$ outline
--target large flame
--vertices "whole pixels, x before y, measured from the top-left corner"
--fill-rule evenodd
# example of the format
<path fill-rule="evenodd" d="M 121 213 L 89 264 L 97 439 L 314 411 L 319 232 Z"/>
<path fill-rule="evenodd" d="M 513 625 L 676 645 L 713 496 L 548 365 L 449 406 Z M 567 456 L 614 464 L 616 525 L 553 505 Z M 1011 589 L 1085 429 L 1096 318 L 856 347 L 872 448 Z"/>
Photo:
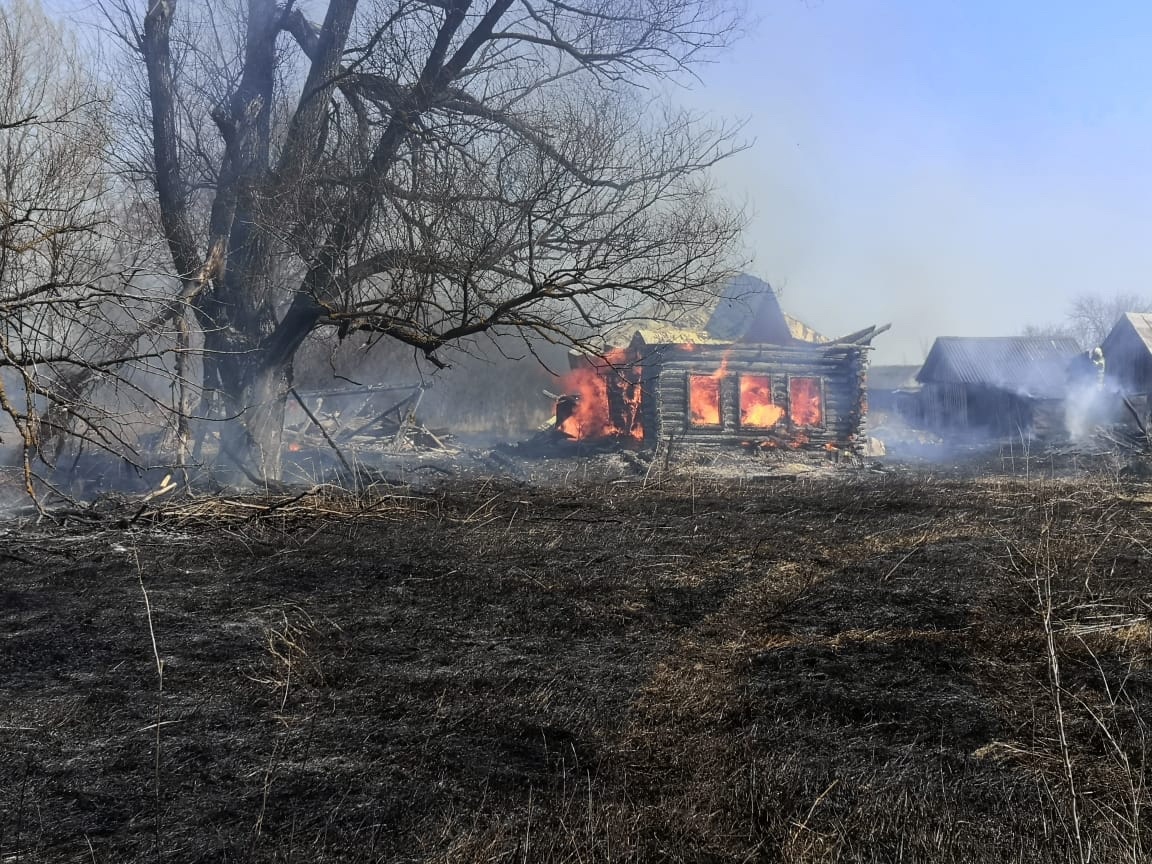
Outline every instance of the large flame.
<path fill-rule="evenodd" d="M 697 426 L 721 426 L 720 399 L 720 385 L 727 372 L 728 360 L 728 353 L 725 353 L 717 370 L 709 375 L 695 374 L 689 375 L 689 404 L 691 424 Z"/>
<path fill-rule="evenodd" d="M 714 375 L 689 375 L 689 390 L 690 418 L 692 425 L 701 426 L 711 426 L 720 425 L 720 378 Z"/>
<path fill-rule="evenodd" d="M 740 422 L 742 427 L 772 428 L 784 417 L 784 409 L 774 404 L 770 378 L 766 376 L 742 375 L 740 379 Z"/>
<path fill-rule="evenodd" d="M 641 409 L 640 358 L 627 349 L 617 349 L 569 373 L 561 380 L 565 395 L 557 406 L 558 428 L 567 435 L 578 440 L 617 438 L 644 439 Z M 792 431 L 779 436 L 773 432 L 770 441 L 744 442 L 747 447 L 767 448 L 779 446 L 798 448 L 808 445 L 809 439 L 803 428 L 824 425 L 824 413 L 822 383 L 818 377 L 795 377 L 788 380 L 788 409 L 775 403 L 770 375 L 739 374 L 737 378 L 739 423 L 741 428 L 769 430 L 778 428 L 786 414 Z M 726 353 L 714 372 L 688 374 L 689 421 L 692 426 L 717 427 L 722 425 L 721 383 L 727 377 L 729 357 Z"/>
<path fill-rule="evenodd" d="M 615 427 L 608 415 L 607 381 L 594 369 L 584 368 L 571 371 L 562 379 L 565 392 L 575 398 L 571 413 L 559 426 L 560 430 L 573 438 L 584 439 L 607 437 L 615 433 Z"/>
<path fill-rule="evenodd" d="M 790 421 L 797 426 L 818 426 L 823 424 L 823 412 L 820 379 L 796 377 L 790 380 L 789 387 Z"/>
<path fill-rule="evenodd" d="M 640 414 L 641 392 L 638 373 L 625 349 L 615 349 L 590 366 L 573 370 L 563 377 L 562 384 L 565 393 L 575 397 L 570 415 L 559 424 L 559 429 L 570 437 L 582 440 L 622 437 L 644 440 Z"/>

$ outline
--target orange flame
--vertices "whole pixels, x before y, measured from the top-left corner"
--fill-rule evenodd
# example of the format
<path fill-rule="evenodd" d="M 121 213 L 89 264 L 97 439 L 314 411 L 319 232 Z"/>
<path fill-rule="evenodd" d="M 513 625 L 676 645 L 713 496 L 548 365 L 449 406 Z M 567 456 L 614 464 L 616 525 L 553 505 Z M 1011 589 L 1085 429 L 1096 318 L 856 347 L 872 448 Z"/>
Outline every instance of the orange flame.
<path fill-rule="evenodd" d="M 823 410 L 820 380 L 816 378 L 802 378 L 798 377 L 790 379 L 789 390 L 790 418 L 792 423 L 797 426 L 817 426 L 823 424 Z"/>
<path fill-rule="evenodd" d="M 712 373 L 708 375 L 697 374 L 689 375 L 689 404 L 691 425 L 699 426 L 721 426 L 720 399 L 720 383 L 727 373 L 729 355 L 727 351 L 723 356 L 719 367 Z"/>
<path fill-rule="evenodd" d="M 580 440 L 625 437 L 644 440 L 640 413 L 641 391 L 635 366 L 630 364 L 626 349 L 615 349 L 591 366 L 573 370 L 564 376 L 561 383 L 565 393 L 575 397 L 571 414 L 559 424 L 559 429 L 570 437 Z"/>
<path fill-rule="evenodd" d="M 766 376 L 744 375 L 740 377 L 740 426 L 767 428 L 775 426 L 784 416 L 784 410 L 773 402 L 770 378 Z"/>
<path fill-rule="evenodd" d="M 690 418 L 692 425 L 720 425 L 721 421 L 720 412 L 720 379 L 714 375 L 689 375 L 689 390 Z"/>

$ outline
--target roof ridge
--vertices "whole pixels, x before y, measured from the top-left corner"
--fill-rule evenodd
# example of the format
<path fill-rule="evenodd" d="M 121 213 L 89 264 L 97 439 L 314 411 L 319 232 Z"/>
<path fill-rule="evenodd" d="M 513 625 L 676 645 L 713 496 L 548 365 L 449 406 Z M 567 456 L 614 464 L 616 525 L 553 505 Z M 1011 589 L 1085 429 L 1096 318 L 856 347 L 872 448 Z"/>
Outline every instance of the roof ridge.
<path fill-rule="evenodd" d="M 936 337 L 936 341 L 1018 341 L 1054 342 L 1075 341 L 1073 337 L 1067 336 L 1010 336 L 942 336 Z"/>

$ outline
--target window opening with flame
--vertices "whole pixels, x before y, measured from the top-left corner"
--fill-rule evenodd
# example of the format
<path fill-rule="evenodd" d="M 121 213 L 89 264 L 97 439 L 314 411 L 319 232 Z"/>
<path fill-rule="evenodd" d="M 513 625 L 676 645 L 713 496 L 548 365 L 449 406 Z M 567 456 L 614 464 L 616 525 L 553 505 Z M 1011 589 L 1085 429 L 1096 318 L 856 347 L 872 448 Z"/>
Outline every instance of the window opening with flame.
<path fill-rule="evenodd" d="M 794 426 L 821 426 L 824 422 L 824 412 L 821 379 L 812 377 L 794 377 L 789 380 L 789 419 Z"/>
<path fill-rule="evenodd" d="M 693 374 L 688 376 L 689 392 L 690 422 L 692 426 L 717 426 L 721 425 L 720 402 L 720 384 L 722 377 L 718 375 L 699 375 Z"/>
<path fill-rule="evenodd" d="M 741 375 L 739 380 L 740 422 L 741 427 L 772 428 L 784 417 L 784 409 L 774 403 L 770 376 L 757 375 Z"/>

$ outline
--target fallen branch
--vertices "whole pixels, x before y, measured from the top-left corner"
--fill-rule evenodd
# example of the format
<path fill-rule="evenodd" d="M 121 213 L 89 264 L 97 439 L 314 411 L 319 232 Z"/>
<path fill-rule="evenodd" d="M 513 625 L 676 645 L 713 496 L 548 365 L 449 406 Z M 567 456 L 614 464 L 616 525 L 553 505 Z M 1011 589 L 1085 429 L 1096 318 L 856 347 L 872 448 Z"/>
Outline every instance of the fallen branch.
<path fill-rule="evenodd" d="M 349 475 L 351 479 L 355 480 L 355 475 L 350 465 L 340 449 L 316 416 L 312 412 L 294 388 L 288 390 L 311 421 L 319 430 L 324 439 L 335 453 L 340 462 Z"/>

